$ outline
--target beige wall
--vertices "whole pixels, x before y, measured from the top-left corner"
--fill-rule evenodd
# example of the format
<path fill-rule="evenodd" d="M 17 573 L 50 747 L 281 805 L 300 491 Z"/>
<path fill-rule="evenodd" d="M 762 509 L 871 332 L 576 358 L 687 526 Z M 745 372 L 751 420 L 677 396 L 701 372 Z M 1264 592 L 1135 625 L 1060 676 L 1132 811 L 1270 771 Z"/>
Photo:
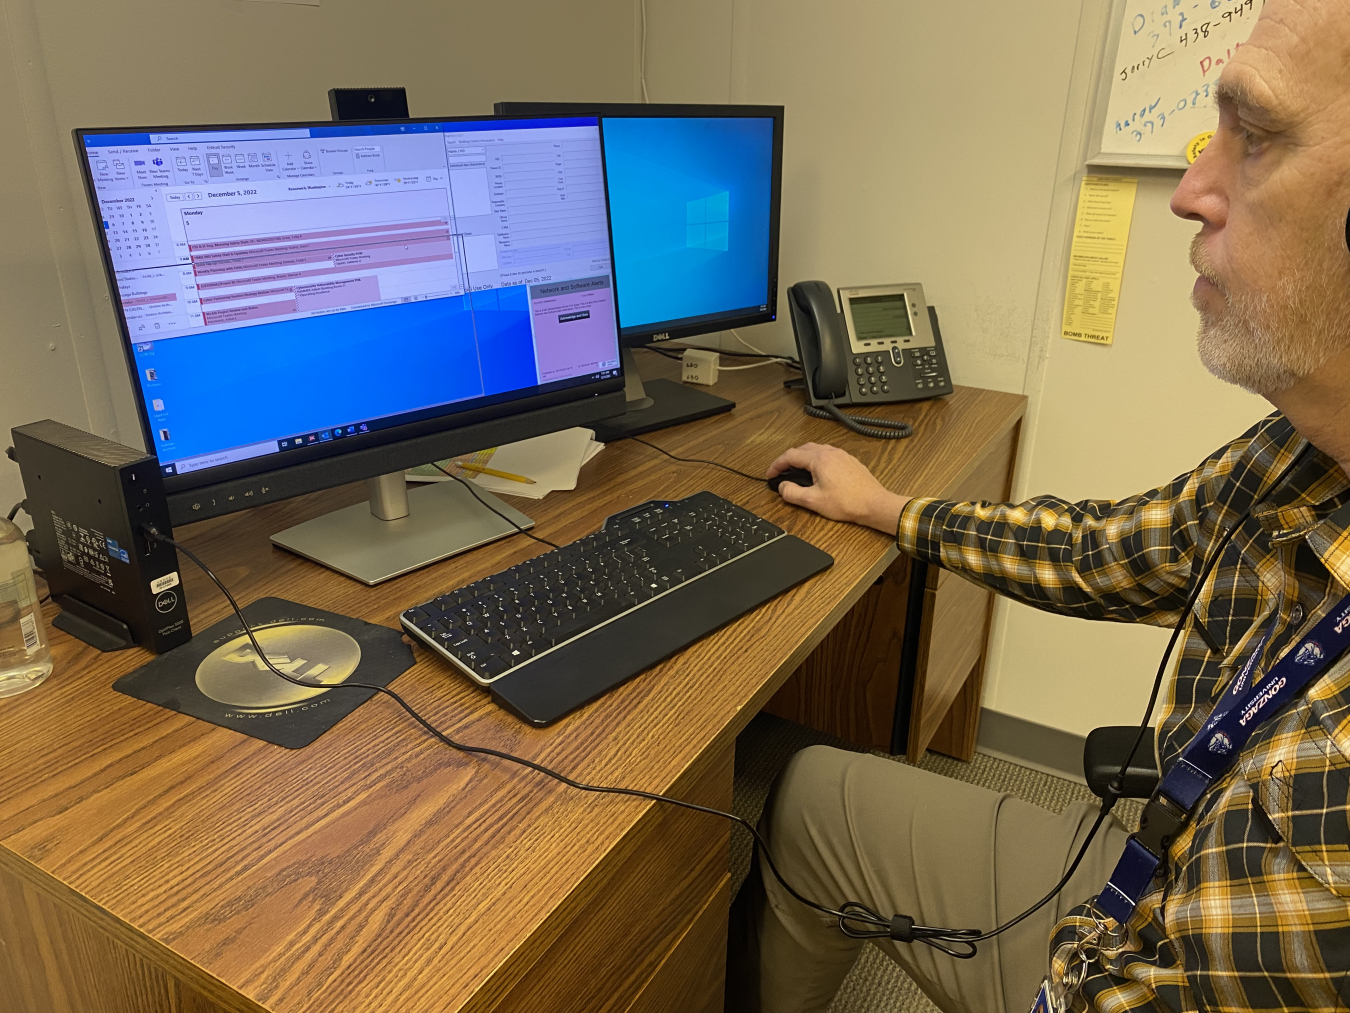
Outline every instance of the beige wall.
<path fill-rule="evenodd" d="M 1083 140 L 1108 4 L 1101 0 L 1054 0 L 1018 6 L 1015 17 L 977 15 L 968 7 L 873 0 L 649 0 L 648 83 L 651 101 L 738 101 L 786 104 L 781 286 L 818 276 L 836 285 L 919 279 L 940 315 L 956 382 L 1026 393 L 1031 397 L 1017 495 L 1049 493 L 1071 498 L 1121 497 L 1165 482 L 1268 411 L 1263 402 L 1209 378 L 1195 357 L 1186 250 L 1194 225 L 1171 217 L 1166 205 L 1178 173 L 1137 173 L 1140 182 L 1114 346 L 1103 348 L 1059 339 L 1065 258 L 1084 152 Z M 1138 719 L 1167 634 L 1162 630 L 1065 619 L 1003 601 L 995 622 L 985 706 L 1074 732 Z M 783 353 L 793 348 L 790 324 L 782 320 L 742 332 L 751 341 Z"/>
<path fill-rule="evenodd" d="M 637 10 L 633 0 L 593 0 L 581 5 L 529 0 L 379 0 L 323 0 L 320 7 L 238 0 L 106 0 L 71 3 L 0 0 L 0 135 L 12 141 L 3 163 L 4 200 L 0 207 L 0 430 L 48 416 L 140 447 L 140 432 L 69 134 L 74 127 L 327 119 L 329 86 L 405 85 L 414 116 L 490 113 L 494 100 L 544 99 L 563 93 L 582 99 L 626 101 L 636 98 Z M 0 510 L 22 496 L 16 467 L 0 463 Z"/>
<path fill-rule="evenodd" d="M 953 371 L 964 384 L 1021 389 L 1077 20 L 1077 0 L 1052 0 L 1024 6 L 1017 20 L 1040 42 L 1044 57 L 1031 61 L 1008 45 L 1005 18 L 977 17 L 937 4 L 852 0 L 829 4 L 797 0 L 649 0 L 648 84 L 651 101 L 733 101 L 782 103 L 786 110 L 780 277 L 784 286 L 805 278 L 823 278 L 835 285 L 921 280 L 929 302 L 940 309 L 943 332 L 963 336 L 948 348 Z M 776 323 L 755 329 L 756 337 L 786 352 L 793 344 L 785 312 Z M 997 86 L 1007 105 L 985 101 L 988 89 Z"/>

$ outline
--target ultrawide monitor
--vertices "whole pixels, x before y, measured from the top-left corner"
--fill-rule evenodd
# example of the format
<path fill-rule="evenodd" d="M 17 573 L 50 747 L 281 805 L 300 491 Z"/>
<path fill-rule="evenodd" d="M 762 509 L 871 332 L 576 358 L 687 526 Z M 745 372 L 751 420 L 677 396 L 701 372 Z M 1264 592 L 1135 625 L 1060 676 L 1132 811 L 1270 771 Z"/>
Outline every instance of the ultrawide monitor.
<path fill-rule="evenodd" d="M 618 292 L 619 319 L 624 343 L 638 345 L 771 321 L 776 317 L 779 213 L 781 185 L 783 106 L 763 106 L 501 102 L 494 107 L 499 114 L 518 115 L 598 113 L 602 118 Z"/>
<path fill-rule="evenodd" d="M 622 379 L 599 122 L 594 116 L 569 117 L 76 130 L 75 136 L 149 449 L 159 457 L 175 520 L 196 519 L 608 417 L 622 411 Z"/>

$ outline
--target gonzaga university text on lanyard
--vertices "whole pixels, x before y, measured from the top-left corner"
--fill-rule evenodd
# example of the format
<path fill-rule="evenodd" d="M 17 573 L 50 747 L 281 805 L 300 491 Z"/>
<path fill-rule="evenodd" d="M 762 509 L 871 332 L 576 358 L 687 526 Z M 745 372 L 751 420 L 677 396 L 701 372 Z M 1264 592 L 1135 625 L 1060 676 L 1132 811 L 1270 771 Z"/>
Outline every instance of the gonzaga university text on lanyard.
<path fill-rule="evenodd" d="M 1140 821 L 1140 830 L 1129 837 L 1122 855 L 1106 887 L 1096 899 L 1096 908 L 1123 926 L 1166 862 L 1167 850 L 1205 791 L 1229 769 L 1257 727 L 1296 697 L 1350 645 L 1350 595 L 1345 596 L 1301 641 L 1281 658 L 1259 683 L 1253 684 L 1252 675 L 1272 633 L 1266 632 L 1199 733 L 1192 738 L 1149 800 Z M 1068 981 L 1044 983 L 1032 1012 L 1063 1010 L 1085 976 L 1085 964 Z"/>

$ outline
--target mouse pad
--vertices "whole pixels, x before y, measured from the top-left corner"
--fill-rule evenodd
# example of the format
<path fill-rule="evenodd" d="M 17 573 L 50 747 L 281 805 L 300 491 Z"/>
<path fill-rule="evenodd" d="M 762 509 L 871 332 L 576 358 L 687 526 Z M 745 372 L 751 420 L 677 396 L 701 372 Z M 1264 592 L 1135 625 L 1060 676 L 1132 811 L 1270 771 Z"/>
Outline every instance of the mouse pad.
<path fill-rule="evenodd" d="M 263 598 L 242 609 L 271 665 L 312 685 L 301 687 L 288 682 L 266 668 L 234 614 L 112 684 L 118 692 L 291 749 L 308 745 L 375 694 L 373 690 L 331 688 L 348 681 L 384 686 L 413 665 L 413 654 L 399 631 L 278 598 Z"/>

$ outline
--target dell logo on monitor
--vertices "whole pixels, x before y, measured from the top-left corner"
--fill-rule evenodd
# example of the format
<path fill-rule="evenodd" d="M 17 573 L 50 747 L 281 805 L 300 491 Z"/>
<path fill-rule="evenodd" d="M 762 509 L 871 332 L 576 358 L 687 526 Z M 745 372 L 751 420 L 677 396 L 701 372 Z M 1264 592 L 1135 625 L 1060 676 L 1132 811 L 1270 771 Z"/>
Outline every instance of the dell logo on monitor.
<path fill-rule="evenodd" d="M 670 340 L 670 336 L 669 332 L 659 332 L 653 334 L 651 340 L 655 341 L 666 340 Z"/>

